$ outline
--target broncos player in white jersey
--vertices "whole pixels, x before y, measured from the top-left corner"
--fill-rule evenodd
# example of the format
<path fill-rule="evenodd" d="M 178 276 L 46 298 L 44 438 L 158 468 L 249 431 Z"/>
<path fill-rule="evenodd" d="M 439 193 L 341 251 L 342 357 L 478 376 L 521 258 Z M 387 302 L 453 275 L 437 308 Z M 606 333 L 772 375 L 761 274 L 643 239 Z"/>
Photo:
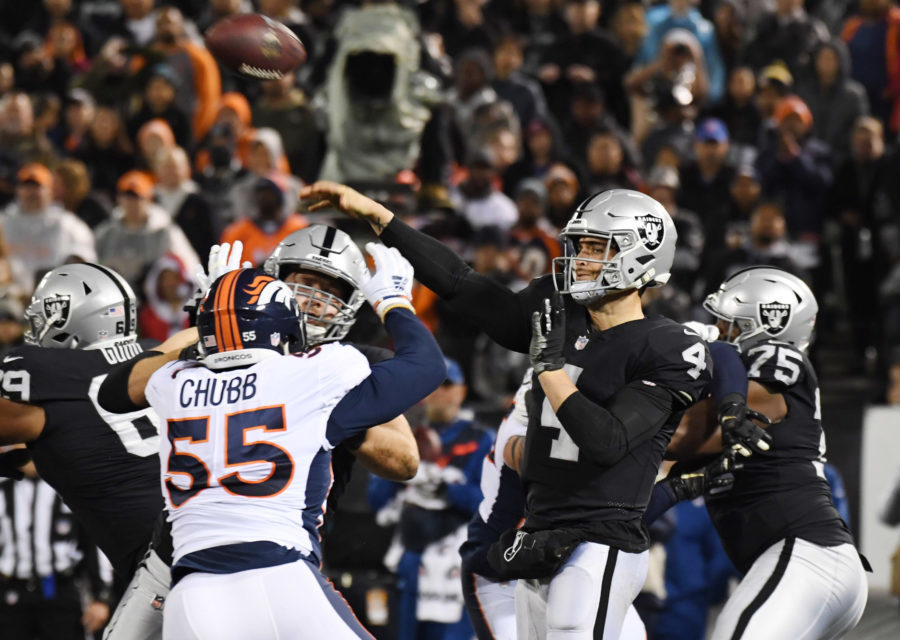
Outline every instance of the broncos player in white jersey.
<path fill-rule="evenodd" d="M 330 483 L 330 451 L 338 442 L 403 411 L 438 386 L 445 376 L 442 357 L 430 333 L 413 317 L 409 300 L 413 269 L 393 250 L 370 244 L 377 272 L 361 287 L 398 346 L 394 359 L 370 366 L 357 350 L 341 345 L 321 345 L 307 352 L 295 299 L 288 286 L 259 271 L 242 269 L 227 274 L 215 282 L 197 313 L 202 359 L 198 362 L 173 361 L 155 371 L 146 386 L 145 397 L 166 422 L 166 438 L 162 438 L 163 484 L 175 545 L 172 592 L 166 605 L 164 638 L 369 637 L 318 571 L 319 553 L 318 531 Z"/>
<path fill-rule="evenodd" d="M 866 605 L 867 591 L 864 564 L 854 546 L 852 536 L 834 506 L 823 470 L 825 447 L 817 377 L 805 353 L 811 339 L 818 306 L 810 288 L 793 274 L 772 267 L 753 267 L 734 274 L 706 299 L 704 306 L 718 318 L 722 339 L 737 347 L 749 378 L 747 405 L 768 417 L 771 424 L 765 426 L 772 443 L 768 450 L 756 450 L 735 472 L 732 491 L 706 498 L 707 509 L 732 562 L 745 575 L 716 622 L 712 639 L 806 640 L 840 638 L 857 624 Z M 718 417 L 725 431 L 743 411 L 726 411 Z M 705 448 L 716 451 L 722 433 L 716 433 Z"/>

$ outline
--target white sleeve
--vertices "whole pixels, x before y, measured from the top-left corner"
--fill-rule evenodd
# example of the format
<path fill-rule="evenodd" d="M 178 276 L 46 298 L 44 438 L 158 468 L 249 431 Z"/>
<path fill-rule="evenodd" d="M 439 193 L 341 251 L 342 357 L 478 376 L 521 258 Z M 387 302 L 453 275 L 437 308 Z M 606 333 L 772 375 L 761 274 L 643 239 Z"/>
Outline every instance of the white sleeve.
<path fill-rule="evenodd" d="M 526 436 L 528 421 L 528 411 L 526 401 L 526 395 L 532 386 L 532 370 L 530 367 L 524 374 L 522 382 L 515 395 L 512 409 L 499 427 L 495 444 L 495 464 L 499 470 L 504 464 L 504 453 L 506 445 L 510 438 L 514 436 Z"/>
<path fill-rule="evenodd" d="M 172 377 L 171 375 L 176 367 L 183 364 L 177 360 L 165 364 L 154 372 L 149 379 L 145 388 L 145 396 L 149 404 L 159 413 L 168 406 L 171 397 Z"/>

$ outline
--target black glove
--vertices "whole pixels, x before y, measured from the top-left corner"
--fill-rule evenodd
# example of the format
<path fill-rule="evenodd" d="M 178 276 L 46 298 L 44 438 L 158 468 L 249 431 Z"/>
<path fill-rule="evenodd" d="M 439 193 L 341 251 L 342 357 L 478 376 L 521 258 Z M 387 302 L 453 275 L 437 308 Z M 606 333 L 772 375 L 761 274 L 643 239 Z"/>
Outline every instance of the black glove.
<path fill-rule="evenodd" d="M 544 299 L 544 312 L 536 311 L 532 313 L 532 335 L 529 352 L 530 360 L 535 374 L 561 369 L 564 365 L 563 349 L 565 336 L 565 310 L 564 301 L 560 293 L 554 292 L 551 299 Z"/>
<path fill-rule="evenodd" d="M 753 453 L 767 452 L 771 448 L 772 440 L 771 435 L 754 423 L 754 420 L 770 425 L 770 420 L 762 414 L 748 408 L 743 397 L 736 393 L 726 395 L 718 411 L 718 422 L 722 430 L 723 449 L 731 449 L 745 457 L 749 456 Z"/>
<path fill-rule="evenodd" d="M 734 481 L 734 452 L 728 451 L 704 467 L 698 470 L 669 476 L 665 481 L 672 489 L 679 501 L 686 500 L 692 500 L 703 495 L 717 495 L 728 491 L 732 488 Z"/>
<path fill-rule="evenodd" d="M 198 343 L 194 343 L 182 349 L 179 353 L 178 359 L 182 361 L 195 361 L 200 359 L 199 342 Z"/>
<path fill-rule="evenodd" d="M 0 477 L 10 478 L 16 480 L 20 480 L 25 476 L 20 468 L 30 462 L 32 458 L 30 450 L 23 448 L 15 448 L 0 454 Z"/>

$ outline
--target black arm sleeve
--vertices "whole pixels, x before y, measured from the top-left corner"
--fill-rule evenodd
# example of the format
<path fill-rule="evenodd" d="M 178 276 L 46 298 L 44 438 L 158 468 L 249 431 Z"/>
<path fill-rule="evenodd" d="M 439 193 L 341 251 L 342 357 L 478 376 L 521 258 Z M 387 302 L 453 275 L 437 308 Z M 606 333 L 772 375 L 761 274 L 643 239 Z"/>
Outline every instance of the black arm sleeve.
<path fill-rule="evenodd" d="M 104 410 L 114 413 L 128 413 L 141 410 L 145 408 L 132 403 L 128 393 L 128 381 L 134 365 L 139 361 L 146 358 L 162 355 L 160 351 L 146 351 L 128 361 L 112 367 L 98 390 L 98 402 Z"/>
<path fill-rule="evenodd" d="M 531 337 L 530 314 L 537 306 L 529 295 L 531 286 L 517 294 L 498 282 L 475 272 L 455 253 L 443 243 L 412 228 L 395 217 L 385 228 L 380 238 L 386 245 L 398 248 L 402 254 L 414 266 L 416 279 L 436 293 L 439 297 L 452 303 L 455 308 L 464 310 L 471 320 L 501 346 L 518 352 L 527 353 Z"/>
<path fill-rule="evenodd" d="M 650 439 L 665 423 L 675 409 L 675 398 L 667 389 L 657 386 L 649 386 L 640 380 L 629 384 L 616 393 L 604 407 L 593 402 L 580 392 L 574 393 L 563 402 L 556 414 L 566 431 L 582 451 L 596 464 L 609 466 L 621 460 L 629 451 Z"/>

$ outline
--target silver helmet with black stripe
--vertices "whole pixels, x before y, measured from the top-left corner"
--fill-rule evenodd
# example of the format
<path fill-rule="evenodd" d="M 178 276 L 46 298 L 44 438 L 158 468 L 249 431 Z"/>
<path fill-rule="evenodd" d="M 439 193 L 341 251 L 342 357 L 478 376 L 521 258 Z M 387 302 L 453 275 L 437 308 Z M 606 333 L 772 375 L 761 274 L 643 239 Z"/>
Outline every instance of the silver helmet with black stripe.
<path fill-rule="evenodd" d="M 365 300 L 360 288 L 368 272 L 364 256 L 348 234 L 333 227 L 322 225 L 312 225 L 288 235 L 276 248 L 264 264 L 264 271 L 269 275 L 284 281 L 292 288 L 304 313 L 307 340 L 310 345 L 344 339 L 354 323 L 358 312 Z M 328 277 L 334 281 L 339 293 L 328 292 L 318 287 L 291 281 L 291 274 L 310 272 Z"/>
<path fill-rule="evenodd" d="M 726 331 L 722 331 L 722 339 L 735 345 L 740 352 L 745 352 L 755 344 L 768 339 L 774 339 L 791 344 L 801 351 L 805 351 L 811 342 L 818 306 L 813 292 L 802 279 L 786 271 L 772 267 L 758 266 L 744 269 L 732 275 L 722 283 L 717 291 L 707 296 L 703 304 L 704 308 L 718 318 L 729 323 Z"/>
<path fill-rule="evenodd" d="M 609 293 L 662 285 L 668 282 L 675 253 L 677 234 L 673 220 L 664 207 L 652 197 L 637 191 L 622 189 L 613 189 L 590 196 L 580 204 L 560 234 L 560 238 L 564 246 L 564 255 L 553 260 L 554 281 L 560 292 L 570 294 L 575 301 L 585 305 L 598 301 Z M 599 258 L 579 257 L 579 242 L 585 238 L 605 240 L 605 255 Z M 593 280 L 579 280 L 576 271 L 576 263 L 596 263 L 601 267 Z"/>
<path fill-rule="evenodd" d="M 88 349 L 136 339 L 136 297 L 130 286 L 122 276 L 105 266 L 89 263 L 77 263 L 58 267 L 48 272 L 40 281 L 25 312 L 25 317 L 30 326 L 26 334 L 26 342 L 43 347 Z"/>

